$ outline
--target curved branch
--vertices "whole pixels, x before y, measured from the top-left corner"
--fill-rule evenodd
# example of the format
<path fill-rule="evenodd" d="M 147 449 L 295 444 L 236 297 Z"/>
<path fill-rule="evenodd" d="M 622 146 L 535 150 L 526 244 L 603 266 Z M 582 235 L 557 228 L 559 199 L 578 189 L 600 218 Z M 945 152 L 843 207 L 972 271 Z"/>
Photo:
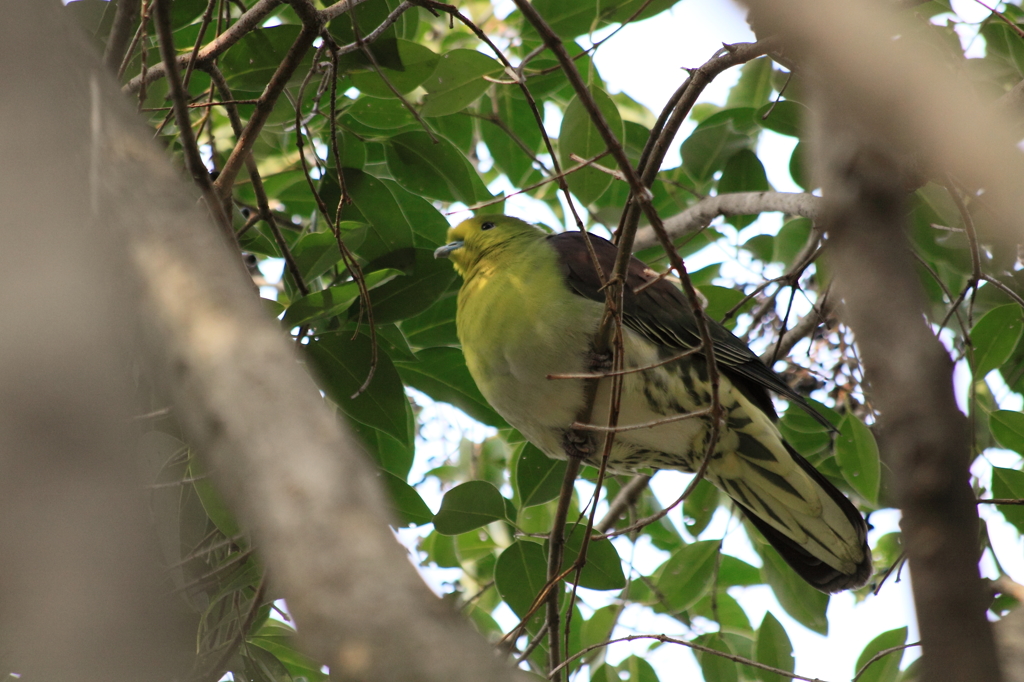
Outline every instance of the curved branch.
<path fill-rule="evenodd" d="M 703 199 L 679 214 L 663 221 L 664 226 L 669 238 L 674 240 L 682 236 L 696 232 L 705 227 L 717 216 L 745 215 L 766 212 L 778 212 L 805 217 L 816 223 L 822 219 L 823 201 L 820 197 L 805 193 L 788 193 L 767 191 L 724 194 Z M 634 252 L 659 244 L 653 228 L 647 226 L 639 229 L 634 244 Z"/>

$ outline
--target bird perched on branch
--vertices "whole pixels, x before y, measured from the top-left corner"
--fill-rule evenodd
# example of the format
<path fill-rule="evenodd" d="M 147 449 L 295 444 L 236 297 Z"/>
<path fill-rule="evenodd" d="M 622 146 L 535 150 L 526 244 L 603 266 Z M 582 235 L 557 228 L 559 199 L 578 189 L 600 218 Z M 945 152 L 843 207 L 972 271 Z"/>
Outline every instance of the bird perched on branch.
<path fill-rule="evenodd" d="M 594 339 L 606 309 L 602 280 L 610 277 L 618 250 L 607 240 L 577 231 L 550 235 L 518 219 L 501 215 L 482 215 L 465 221 L 448 231 L 448 243 L 434 254 L 451 260 L 464 281 L 458 296 L 457 329 L 469 369 L 486 400 L 511 424 L 549 456 L 564 459 L 569 453 L 599 467 L 601 437 L 581 441 L 580 434 L 594 434 L 583 427 L 572 428 L 587 400 L 584 375 L 594 371 Z M 820 591 L 833 592 L 860 587 L 870 578 L 872 567 L 865 520 L 851 502 L 783 440 L 775 424 L 778 419 L 768 389 L 796 402 L 824 424 L 829 424 L 731 332 L 713 321 L 707 321 L 720 380 L 718 393 L 723 416 L 719 436 L 705 474 L 708 480 L 732 498 L 747 517 L 798 574 Z M 628 269 L 623 296 L 622 386 L 618 425 L 608 465 L 615 472 L 647 467 L 697 472 L 710 441 L 712 390 L 695 314 L 681 291 L 633 257 Z M 591 425 L 607 425 L 612 379 L 598 379 Z M 589 240 L 604 275 L 599 277 L 585 239 Z"/>

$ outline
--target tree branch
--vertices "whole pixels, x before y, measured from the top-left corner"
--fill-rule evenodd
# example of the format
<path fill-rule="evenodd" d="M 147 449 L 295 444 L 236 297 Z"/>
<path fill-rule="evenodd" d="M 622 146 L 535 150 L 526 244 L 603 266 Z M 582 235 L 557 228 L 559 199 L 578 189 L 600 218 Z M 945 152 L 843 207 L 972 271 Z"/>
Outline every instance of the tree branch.
<path fill-rule="evenodd" d="M 132 35 L 132 28 L 139 15 L 141 0 L 118 0 L 114 20 L 109 34 L 104 52 L 104 62 L 109 70 L 116 72 L 125 54 Z"/>
<path fill-rule="evenodd" d="M 301 62 L 305 54 L 318 34 L 320 27 L 303 24 L 303 28 L 265 88 L 245 129 L 238 139 L 215 184 L 218 193 L 223 197 L 230 196 L 236 178 L 272 111 L 277 100 Z"/>
<path fill-rule="evenodd" d="M 966 420 L 954 398 L 951 358 L 924 320 L 924 300 L 905 235 L 906 196 L 900 166 L 892 157 L 900 145 L 846 107 L 836 93 L 847 85 L 832 74 L 815 83 L 822 100 L 822 121 L 815 133 L 815 151 L 821 168 L 830 240 L 830 259 L 836 270 L 836 287 L 845 300 L 845 314 L 861 351 L 872 401 L 880 410 L 879 429 L 883 448 L 896 475 L 896 493 L 901 509 L 904 544 L 914 578 L 912 584 L 923 646 L 925 680 L 983 680 L 997 682 L 1000 678 L 992 632 L 985 615 L 987 601 L 978 570 L 978 518 L 975 500 L 969 481 L 970 442 Z"/>
<path fill-rule="evenodd" d="M 823 203 L 821 198 L 807 193 L 787 193 L 767 191 L 765 192 L 749 192 L 725 194 L 703 199 L 679 214 L 664 220 L 664 227 L 671 240 L 696 232 L 709 225 L 712 220 L 720 215 L 728 216 L 754 214 L 765 212 L 778 212 L 805 217 L 816 223 L 821 220 Z M 639 251 L 656 245 L 658 241 L 653 229 L 648 226 L 638 229 L 633 251 Z"/>
<path fill-rule="evenodd" d="M 204 66 L 240 40 L 245 34 L 258 27 L 271 11 L 281 4 L 283 0 L 259 0 L 234 22 L 230 27 L 199 51 L 195 60 L 196 67 Z M 126 93 L 136 94 L 143 85 L 147 85 L 167 75 L 165 64 L 157 64 L 147 70 L 145 74 L 133 78 L 121 89 Z M 179 67 L 185 67 L 191 55 L 179 55 L 177 59 Z"/>

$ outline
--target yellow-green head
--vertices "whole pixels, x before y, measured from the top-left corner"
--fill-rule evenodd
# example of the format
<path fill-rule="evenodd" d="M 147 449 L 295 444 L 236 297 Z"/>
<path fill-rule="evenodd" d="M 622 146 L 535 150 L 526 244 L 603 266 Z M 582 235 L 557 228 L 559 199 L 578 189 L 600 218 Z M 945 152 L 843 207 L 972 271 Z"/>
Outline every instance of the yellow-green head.
<path fill-rule="evenodd" d="M 516 218 L 499 214 L 491 214 L 473 217 L 448 230 L 447 237 L 448 243 L 434 251 L 435 258 L 449 258 L 458 272 L 464 276 L 484 255 L 495 256 L 494 249 L 501 249 L 519 238 L 534 240 L 543 238 L 545 233 L 532 225 Z"/>

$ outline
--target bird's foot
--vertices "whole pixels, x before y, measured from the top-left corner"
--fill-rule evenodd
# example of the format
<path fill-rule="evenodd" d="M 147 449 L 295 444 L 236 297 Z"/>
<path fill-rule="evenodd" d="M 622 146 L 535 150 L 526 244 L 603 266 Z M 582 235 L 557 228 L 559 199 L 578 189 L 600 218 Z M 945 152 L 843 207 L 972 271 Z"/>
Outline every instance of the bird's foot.
<path fill-rule="evenodd" d="M 562 443 L 563 449 L 568 457 L 588 461 L 594 457 L 595 451 L 595 444 L 590 433 L 573 429 L 569 429 L 564 432 Z"/>
<path fill-rule="evenodd" d="M 600 353 L 591 349 L 587 355 L 588 366 L 590 373 L 606 375 L 613 371 L 613 357 L 611 353 Z"/>

